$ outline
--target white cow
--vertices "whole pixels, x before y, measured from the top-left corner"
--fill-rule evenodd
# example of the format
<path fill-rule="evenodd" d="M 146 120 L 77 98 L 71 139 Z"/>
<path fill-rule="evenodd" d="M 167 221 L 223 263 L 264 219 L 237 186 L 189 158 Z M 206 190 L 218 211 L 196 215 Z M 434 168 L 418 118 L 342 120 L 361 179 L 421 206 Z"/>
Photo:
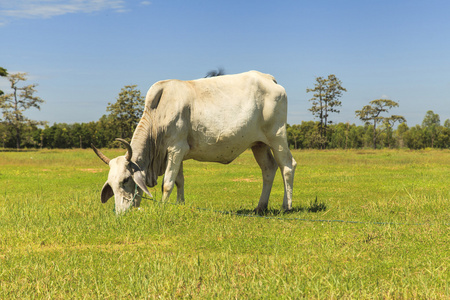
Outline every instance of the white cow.
<path fill-rule="evenodd" d="M 276 82 L 273 76 L 255 71 L 250 71 L 245 73 L 200 79 L 191 81 L 169 80 L 157 82 L 149 90 L 146 97 L 143 115 L 132 137 L 131 144 L 119 139 L 128 149 L 127 154 L 110 160 L 92 145 L 95 152 L 110 168 L 108 179 L 102 189 L 101 198 L 103 203 L 115 195 L 115 213 L 125 212 L 130 206 L 139 207 L 143 191 L 150 195 L 146 186 L 156 186 L 158 177 L 164 174 L 162 201 L 167 201 L 175 185 L 177 186 L 177 202 L 184 202 L 184 188 L 183 161 L 189 159 L 227 164 L 231 162 L 250 147 L 262 171 L 263 186 L 256 212 L 267 210 L 269 197 L 276 171 L 279 166 L 284 182 L 284 192 L 283 209 L 288 210 L 292 209 L 293 180 L 296 163 L 288 147 L 286 133 L 287 97 L 284 88 Z"/>

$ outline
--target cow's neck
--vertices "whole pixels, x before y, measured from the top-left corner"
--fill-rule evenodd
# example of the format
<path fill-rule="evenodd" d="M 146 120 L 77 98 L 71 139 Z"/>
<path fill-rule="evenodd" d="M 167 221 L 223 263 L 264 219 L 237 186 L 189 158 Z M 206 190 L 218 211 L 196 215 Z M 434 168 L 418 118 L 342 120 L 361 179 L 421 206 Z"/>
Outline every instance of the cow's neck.
<path fill-rule="evenodd" d="M 144 173 L 147 185 L 151 187 L 155 186 L 158 176 L 163 174 L 165 162 L 165 151 L 161 150 L 162 136 L 158 137 L 158 131 L 156 128 L 152 128 L 152 124 L 150 115 L 146 110 L 135 131 L 131 143 L 133 154 L 132 160 L 139 166 Z"/>
<path fill-rule="evenodd" d="M 133 154 L 132 161 L 136 163 L 145 174 L 146 175 L 148 171 L 148 169 L 150 162 L 150 142 L 146 139 L 137 139 L 133 137 L 131 144 L 133 150 Z"/>
<path fill-rule="evenodd" d="M 149 135 L 148 124 L 147 118 L 143 117 L 140 121 L 134 133 L 131 141 L 131 145 L 133 150 L 133 155 L 132 159 L 140 168 L 143 172 L 147 181 L 147 185 L 152 186 L 148 176 L 149 175 L 149 171 L 151 155 L 150 153 L 151 149 L 150 134 Z"/>

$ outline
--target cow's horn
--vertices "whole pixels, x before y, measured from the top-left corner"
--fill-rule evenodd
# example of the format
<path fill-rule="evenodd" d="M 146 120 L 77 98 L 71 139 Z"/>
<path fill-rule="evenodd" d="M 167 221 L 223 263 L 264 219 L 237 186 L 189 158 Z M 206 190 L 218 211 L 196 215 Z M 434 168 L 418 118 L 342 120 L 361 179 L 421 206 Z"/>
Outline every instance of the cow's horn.
<path fill-rule="evenodd" d="M 107 157 L 91 143 L 91 146 L 93 150 L 102 161 L 109 165 L 110 159 Z"/>
<path fill-rule="evenodd" d="M 119 141 L 124 144 L 128 151 L 125 158 L 128 160 L 126 161 L 131 161 L 132 155 L 132 153 L 133 155 L 131 146 L 126 140 L 119 138 L 114 139 L 117 141 Z"/>

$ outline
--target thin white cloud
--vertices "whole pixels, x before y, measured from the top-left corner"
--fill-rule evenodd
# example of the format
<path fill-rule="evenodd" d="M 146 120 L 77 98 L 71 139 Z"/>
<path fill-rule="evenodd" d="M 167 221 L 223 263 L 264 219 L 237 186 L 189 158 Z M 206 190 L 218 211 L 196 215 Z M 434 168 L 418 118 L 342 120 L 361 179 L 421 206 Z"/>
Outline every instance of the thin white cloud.
<path fill-rule="evenodd" d="M 12 1 L 6 0 L 0 0 L 0 23 L 6 23 L 8 20 L 20 18 L 49 18 L 66 14 L 75 13 L 91 13 L 105 10 L 109 10 L 117 12 L 126 12 L 125 0 L 16 0 Z"/>
<path fill-rule="evenodd" d="M 141 1 L 140 4 L 144 6 L 147 6 L 152 4 L 152 2 L 150 1 Z"/>

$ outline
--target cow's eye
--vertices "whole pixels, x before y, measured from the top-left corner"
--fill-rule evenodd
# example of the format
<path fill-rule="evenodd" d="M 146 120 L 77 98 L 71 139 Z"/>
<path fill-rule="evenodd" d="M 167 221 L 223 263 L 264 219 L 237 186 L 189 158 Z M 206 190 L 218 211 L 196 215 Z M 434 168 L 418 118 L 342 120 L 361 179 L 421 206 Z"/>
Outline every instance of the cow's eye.
<path fill-rule="evenodd" d="M 130 178 L 126 178 L 123 180 L 123 184 L 129 183 L 128 182 Z"/>

